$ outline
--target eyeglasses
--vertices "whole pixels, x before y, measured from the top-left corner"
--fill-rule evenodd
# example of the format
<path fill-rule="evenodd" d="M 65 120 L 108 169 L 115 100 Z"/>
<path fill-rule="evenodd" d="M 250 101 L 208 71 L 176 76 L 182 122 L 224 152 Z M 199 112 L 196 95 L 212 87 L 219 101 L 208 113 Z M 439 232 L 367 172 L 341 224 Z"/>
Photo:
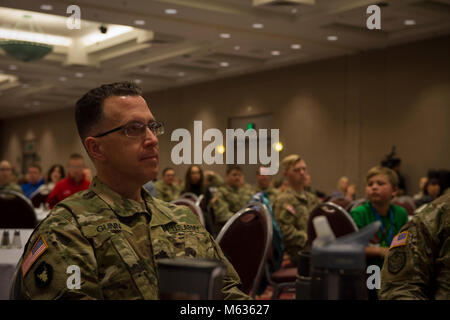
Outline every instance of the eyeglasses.
<path fill-rule="evenodd" d="M 113 129 L 100 134 L 93 137 L 97 138 L 102 137 L 116 131 L 123 130 L 127 137 L 136 138 L 140 137 L 145 136 L 147 126 L 151 130 L 154 135 L 158 136 L 164 133 L 164 124 L 159 121 L 151 121 L 147 124 L 135 121 L 136 122 L 131 122 Z"/>

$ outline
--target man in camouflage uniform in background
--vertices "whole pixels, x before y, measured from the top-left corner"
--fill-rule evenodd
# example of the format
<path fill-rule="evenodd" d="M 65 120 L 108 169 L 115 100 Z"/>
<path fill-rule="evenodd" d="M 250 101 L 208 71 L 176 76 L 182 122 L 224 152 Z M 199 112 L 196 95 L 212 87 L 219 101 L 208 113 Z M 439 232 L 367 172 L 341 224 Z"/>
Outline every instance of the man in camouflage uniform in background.
<path fill-rule="evenodd" d="M 229 219 L 237 212 L 241 210 L 256 192 L 250 185 L 245 183 L 243 171 L 239 166 L 236 165 L 227 167 L 225 182 L 226 185 L 218 188 L 211 202 L 215 217 L 215 221 L 217 230 L 220 230 Z"/>
<path fill-rule="evenodd" d="M 284 175 L 288 181 L 289 185 L 286 190 L 277 196 L 274 205 L 275 218 L 282 232 L 283 236 L 285 249 L 293 263 L 297 263 L 299 256 L 298 252 L 306 247 L 307 243 L 307 223 L 309 215 L 313 208 L 319 204 L 317 197 L 311 193 L 304 190 L 307 168 L 305 161 L 299 155 L 291 155 L 284 158 L 281 163 L 282 168 L 284 171 Z"/>
<path fill-rule="evenodd" d="M 11 165 L 8 161 L 4 160 L 0 162 L 0 190 L 10 190 L 18 192 L 18 193 L 23 194 L 23 192 L 21 188 L 18 184 L 12 182 L 12 176 L 11 178 L 12 172 L 12 167 Z"/>
<path fill-rule="evenodd" d="M 76 194 L 60 202 L 36 229 L 25 247 L 18 270 L 13 295 L 17 299 L 159 299 L 157 258 L 189 257 L 220 260 L 227 267 L 223 281 L 222 292 L 226 299 L 249 299 L 238 288 L 241 280 L 212 237 L 199 222 L 197 218 L 188 208 L 176 206 L 152 197 L 141 185 L 157 176 L 159 152 L 157 135 L 163 132 L 162 124 L 155 121 L 139 89 L 132 83 L 126 82 L 107 85 L 91 90 L 78 101 L 76 107 L 76 116 L 78 131 L 85 147 L 97 169 L 97 175 L 92 182 L 89 189 Z M 78 266 L 82 282 L 78 288 L 76 282 L 69 286 L 68 266 Z"/>
<path fill-rule="evenodd" d="M 394 238 L 383 265 L 381 279 L 381 289 L 379 295 L 381 299 L 389 300 L 398 299 L 421 299 L 450 300 L 450 194 L 446 194 L 418 210 L 411 221 L 406 224 Z"/>
<path fill-rule="evenodd" d="M 277 196 L 279 195 L 280 191 L 279 191 L 275 188 L 271 186 L 271 180 L 270 175 L 262 175 L 261 172 L 261 168 L 265 168 L 263 167 L 259 167 L 256 172 L 256 175 L 257 185 L 255 189 L 255 192 L 265 192 L 268 196 L 272 207 L 274 203 Z"/>
<path fill-rule="evenodd" d="M 175 184 L 175 171 L 171 168 L 164 168 L 162 175 L 162 180 L 157 180 L 154 184 L 157 194 L 157 198 L 167 202 L 170 202 L 177 199 L 179 196 L 181 191 L 180 187 Z"/>

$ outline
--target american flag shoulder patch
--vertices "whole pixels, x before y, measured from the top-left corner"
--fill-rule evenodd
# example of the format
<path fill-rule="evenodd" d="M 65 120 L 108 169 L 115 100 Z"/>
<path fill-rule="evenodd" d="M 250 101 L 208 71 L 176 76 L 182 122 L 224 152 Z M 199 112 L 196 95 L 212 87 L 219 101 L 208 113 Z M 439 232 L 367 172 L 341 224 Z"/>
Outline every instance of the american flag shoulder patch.
<path fill-rule="evenodd" d="M 22 263 L 22 276 L 25 277 L 25 276 L 31 267 L 34 263 L 48 248 L 48 246 L 45 240 L 42 235 L 41 235 L 35 243 L 32 249 L 28 254 Z"/>
<path fill-rule="evenodd" d="M 404 246 L 406 245 L 408 237 L 408 231 L 404 231 L 396 235 L 393 239 L 391 243 L 391 245 L 389 249 L 391 249 L 395 247 Z"/>

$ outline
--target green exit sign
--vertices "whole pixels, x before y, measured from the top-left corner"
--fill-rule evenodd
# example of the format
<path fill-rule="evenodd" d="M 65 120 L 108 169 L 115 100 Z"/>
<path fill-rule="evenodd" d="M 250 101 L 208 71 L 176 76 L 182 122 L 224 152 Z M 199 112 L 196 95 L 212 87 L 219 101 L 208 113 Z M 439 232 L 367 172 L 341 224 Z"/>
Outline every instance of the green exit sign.
<path fill-rule="evenodd" d="M 246 130 L 253 129 L 255 129 L 255 124 L 253 123 L 248 123 L 246 126 Z"/>

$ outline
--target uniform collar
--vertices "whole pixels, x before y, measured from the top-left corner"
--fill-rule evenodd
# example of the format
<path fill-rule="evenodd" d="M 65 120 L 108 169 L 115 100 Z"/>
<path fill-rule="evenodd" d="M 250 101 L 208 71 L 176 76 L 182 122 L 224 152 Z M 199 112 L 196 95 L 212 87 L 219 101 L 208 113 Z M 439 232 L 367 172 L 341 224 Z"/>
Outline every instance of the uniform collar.
<path fill-rule="evenodd" d="M 125 198 L 114 191 L 108 186 L 102 182 L 95 176 L 92 181 L 89 188 L 92 191 L 99 197 L 118 215 L 122 217 L 128 217 L 132 216 L 136 213 L 140 212 L 144 212 L 150 215 L 144 203 L 144 202 L 140 202 L 130 199 Z M 145 201 L 147 196 L 151 198 L 150 194 L 148 194 L 143 187 L 141 191 L 144 201 Z"/>
<path fill-rule="evenodd" d="M 296 197 L 303 200 L 307 201 L 307 197 L 305 189 L 303 192 L 298 192 L 293 189 L 290 187 L 288 187 L 287 190 L 289 192 L 295 196 Z"/>

